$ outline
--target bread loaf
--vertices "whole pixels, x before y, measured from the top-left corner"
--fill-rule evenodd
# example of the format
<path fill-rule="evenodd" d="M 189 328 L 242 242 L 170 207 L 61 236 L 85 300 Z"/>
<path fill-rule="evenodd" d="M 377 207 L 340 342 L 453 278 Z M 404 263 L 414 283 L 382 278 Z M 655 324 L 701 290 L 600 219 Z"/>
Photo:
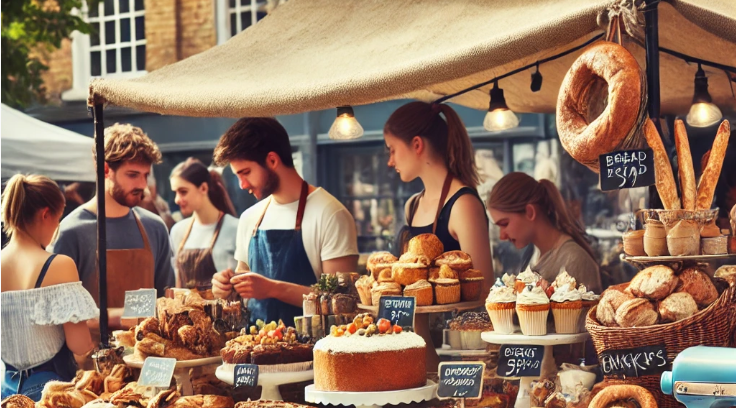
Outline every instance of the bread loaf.
<path fill-rule="evenodd" d="M 421 234 L 414 237 L 408 242 L 407 253 L 426 256 L 430 261 L 438 257 L 445 251 L 442 243 L 436 235 L 427 233 L 428 234 Z"/>
<path fill-rule="evenodd" d="M 652 149 L 654 157 L 655 177 L 656 187 L 665 209 L 670 210 L 680 209 L 680 203 L 669 157 L 654 123 L 648 118 L 644 127 L 644 132 L 647 142 Z"/>
<path fill-rule="evenodd" d="M 682 208 L 686 210 L 695 210 L 696 192 L 696 183 L 691 152 L 685 126 L 683 120 L 677 119 L 675 122 L 675 139 L 678 158 L 678 171 L 681 189 Z"/>
<path fill-rule="evenodd" d="M 598 304 L 596 310 L 596 319 L 602 324 L 606 326 L 616 326 L 617 324 L 615 318 L 617 309 L 626 301 L 634 299 L 632 295 L 621 290 L 615 287 L 612 287 L 604 291 Z"/>
<path fill-rule="evenodd" d="M 675 290 L 677 292 L 689 293 L 697 304 L 701 307 L 706 307 L 715 301 L 718 297 L 718 292 L 710 278 L 705 272 L 701 271 L 694 267 L 690 267 L 683 270 L 678 276 L 679 282 Z"/>
<path fill-rule="evenodd" d="M 689 293 L 683 292 L 679 292 L 671 294 L 660 303 L 658 309 L 662 320 L 668 322 L 675 322 L 691 316 L 698 311 L 698 307 L 694 299 Z"/>
<path fill-rule="evenodd" d="M 706 210 L 711 208 L 715 189 L 719 179 L 730 136 L 730 124 L 728 120 L 724 120 L 720 125 L 709 156 L 708 162 L 704 170 L 697 188 L 696 210 Z"/>
<path fill-rule="evenodd" d="M 621 327 L 641 327 L 654 325 L 658 319 L 658 313 L 655 311 L 654 306 L 648 299 L 640 298 L 636 298 L 625 302 L 617 309 L 615 319 L 616 323 Z"/>
<path fill-rule="evenodd" d="M 646 298 L 653 300 L 661 300 L 667 297 L 674 290 L 678 283 L 678 279 L 671 268 L 663 265 L 657 265 L 647 268 L 638 273 L 632 280 L 628 288 L 634 296 Z"/>

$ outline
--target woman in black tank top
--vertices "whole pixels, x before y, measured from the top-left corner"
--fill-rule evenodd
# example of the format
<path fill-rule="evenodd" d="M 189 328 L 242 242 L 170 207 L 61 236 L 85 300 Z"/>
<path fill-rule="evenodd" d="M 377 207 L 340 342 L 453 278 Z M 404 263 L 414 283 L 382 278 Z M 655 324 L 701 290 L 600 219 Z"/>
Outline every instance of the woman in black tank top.
<path fill-rule="evenodd" d="M 456 112 L 449 105 L 412 102 L 401 107 L 391 115 L 384 128 L 384 137 L 390 156 L 388 165 L 395 168 L 403 182 L 409 182 L 417 178 L 421 179 L 426 189 L 411 198 L 406 205 L 406 224 L 398 233 L 395 248 L 396 255 L 400 255 L 409 239 L 423 233 L 435 233 L 444 245 L 444 251 L 462 250 L 471 256 L 475 268 L 484 273 L 487 290 L 493 282 L 493 274 L 487 214 L 476 189 L 479 180 L 474 161 L 473 148 L 465 128 Z"/>

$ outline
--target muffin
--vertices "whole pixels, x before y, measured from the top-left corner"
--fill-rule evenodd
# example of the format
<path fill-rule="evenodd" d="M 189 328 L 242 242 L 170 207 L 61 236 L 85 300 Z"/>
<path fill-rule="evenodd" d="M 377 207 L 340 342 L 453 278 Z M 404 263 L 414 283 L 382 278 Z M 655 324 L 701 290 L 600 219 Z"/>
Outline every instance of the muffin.
<path fill-rule="evenodd" d="M 420 280 L 428 280 L 428 269 L 426 264 L 416 263 L 395 263 L 392 268 L 392 277 L 393 281 L 403 286 L 408 286 Z"/>
<path fill-rule="evenodd" d="M 542 279 L 541 275 L 531 270 L 532 269 L 528 266 L 526 270 L 518 275 L 516 278 L 514 286 L 517 292 L 520 293 L 524 290 L 526 286 L 537 286 L 537 282 L 538 282 Z"/>
<path fill-rule="evenodd" d="M 468 350 L 472 350 L 485 349 L 486 344 L 481 337 L 481 333 L 485 331 L 492 331 L 493 327 L 487 313 L 483 312 L 467 312 L 458 316 L 450 321 L 449 326 L 450 330 L 459 332 L 460 337 L 461 349 Z"/>
<path fill-rule="evenodd" d="M 563 266 L 560 271 L 556 277 L 554 282 L 552 283 L 552 287 L 556 289 L 566 286 L 569 286 L 569 289 L 572 290 L 577 288 L 577 282 L 575 278 L 570 276 L 566 271 Z"/>
<path fill-rule="evenodd" d="M 383 270 L 387 268 L 391 268 L 392 264 L 399 260 L 392 254 L 388 252 L 384 251 L 382 252 L 376 252 L 371 254 L 368 259 L 366 264 L 366 268 L 371 274 L 374 279 L 378 280 L 378 274 Z"/>
<path fill-rule="evenodd" d="M 473 268 L 471 257 L 467 253 L 457 250 L 446 252 L 434 259 L 434 264 L 438 266 L 447 265 L 458 272 L 465 271 L 469 269 Z"/>
<path fill-rule="evenodd" d="M 524 290 L 517 295 L 516 306 L 516 310 L 521 328 L 522 333 L 529 336 L 542 335 L 546 335 L 547 331 L 547 327 L 546 323 L 550 308 L 549 299 L 542 288 L 538 286 L 526 286 Z"/>
<path fill-rule="evenodd" d="M 554 319 L 556 332 L 562 334 L 573 334 L 578 332 L 579 322 L 579 317 L 582 311 L 582 295 L 575 289 L 568 284 L 557 288 L 550 298 L 550 304 Z"/>
<path fill-rule="evenodd" d="M 434 285 L 436 304 L 448 304 L 460 302 L 461 296 L 461 292 L 460 281 L 457 279 L 440 278 L 435 281 Z"/>
<path fill-rule="evenodd" d="M 361 276 L 355 284 L 359 296 L 362 304 L 367 305 L 372 305 L 372 301 L 371 290 L 375 282 L 375 281 L 371 275 L 367 275 L 365 276 Z"/>
<path fill-rule="evenodd" d="M 506 286 L 508 287 L 512 287 L 512 289 L 515 285 L 516 279 L 516 275 L 514 274 L 508 275 L 510 274 L 504 273 L 504 275 L 500 278 L 502 283 Z"/>
<path fill-rule="evenodd" d="M 466 271 L 460 272 L 459 277 L 461 288 L 461 301 L 475 301 L 479 299 L 483 288 L 484 280 L 483 274 L 478 270 L 470 269 Z"/>
<path fill-rule="evenodd" d="M 418 255 L 423 255 L 432 260 L 440 256 L 444 251 L 444 246 L 437 236 L 433 234 L 421 234 L 414 237 L 408 242 L 407 249 L 405 252 Z"/>
<path fill-rule="evenodd" d="M 379 283 L 390 282 L 394 282 L 392 274 L 392 270 L 391 268 L 387 268 L 382 270 L 378 273 L 376 280 Z"/>
<path fill-rule="evenodd" d="M 402 290 L 400 285 L 394 282 L 385 282 L 374 286 L 371 291 L 373 305 L 379 305 L 380 298 L 383 296 L 402 296 Z"/>
<path fill-rule="evenodd" d="M 428 306 L 433 304 L 433 292 L 432 285 L 426 280 L 423 279 L 416 282 L 405 287 L 403 292 L 404 296 L 417 298 L 415 302 L 416 306 Z"/>
<path fill-rule="evenodd" d="M 486 301 L 485 306 L 495 331 L 504 334 L 512 334 L 514 331 L 513 319 L 517 296 L 515 290 L 511 287 L 503 285 L 501 281 L 497 280 L 495 285 L 492 288 Z"/>

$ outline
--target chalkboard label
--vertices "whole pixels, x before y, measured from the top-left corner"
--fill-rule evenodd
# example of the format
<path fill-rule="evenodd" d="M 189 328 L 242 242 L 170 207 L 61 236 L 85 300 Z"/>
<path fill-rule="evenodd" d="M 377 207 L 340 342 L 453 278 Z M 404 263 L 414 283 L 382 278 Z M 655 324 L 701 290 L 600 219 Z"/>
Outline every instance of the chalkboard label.
<path fill-rule="evenodd" d="M 653 154 L 652 149 L 618 151 L 600 155 L 600 178 L 601 190 L 606 191 L 649 186 L 655 184 L 655 174 Z"/>
<path fill-rule="evenodd" d="M 653 375 L 660 374 L 669 369 L 670 365 L 667 360 L 667 353 L 664 346 L 647 346 L 637 348 L 607 351 L 600 354 L 599 357 L 600 366 L 605 376 L 626 377 L 638 377 L 646 375 Z"/>
<path fill-rule="evenodd" d="M 412 297 L 388 296 L 380 297 L 378 318 L 384 318 L 390 320 L 393 326 L 397 324 L 402 327 L 411 326 L 413 329 L 414 323 L 414 319 L 416 298 Z"/>
<path fill-rule="evenodd" d="M 161 387 L 168 388 L 175 369 L 176 362 L 176 358 L 168 358 L 148 357 L 144 362 L 138 382 L 138 384 L 142 386 Z"/>
<path fill-rule="evenodd" d="M 499 376 L 506 377 L 539 377 L 544 353 L 544 346 L 534 345 L 502 345 L 499 352 L 498 372 Z"/>
<path fill-rule="evenodd" d="M 234 371 L 234 387 L 236 388 L 244 386 L 249 387 L 256 387 L 258 384 L 258 378 L 259 372 L 258 365 L 250 364 L 236 364 Z"/>
<path fill-rule="evenodd" d="M 444 362 L 439 365 L 439 384 L 437 394 L 440 399 L 447 398 L 480 398 L 481 396 L 483 381 L 483 376 L 485 367 L 485 363 L 471 363 L 465 362 L 461 363 L 449 362 Z"/>
<path fill-rule="evenodd" d="M 129 291 L 125 291 L 124 310 L 122 318 L 137 318 L 156 317 L 156 289 L 139 289 L 141 290 Z"/>

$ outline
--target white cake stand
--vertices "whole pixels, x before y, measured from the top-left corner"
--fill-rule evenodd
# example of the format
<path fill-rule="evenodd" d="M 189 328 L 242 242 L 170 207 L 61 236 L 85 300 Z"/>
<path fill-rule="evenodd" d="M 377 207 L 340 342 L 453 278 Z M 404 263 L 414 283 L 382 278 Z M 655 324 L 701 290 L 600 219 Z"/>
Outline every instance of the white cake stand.
<path fill-rule="evenodd" d="M 540 377 L 520 377 L 519 395 L 517 396 L 515 408 L 526 408 L 530 407 L 530 389 L 532 380 L 546 377 L 547 375 L 555 370 L 556 366 L 553 354 L 553 345 L 560 345 L 582 343 L 590 336 L 588 332 L 573 334 L 563 334 L 551 333 L 544 336 L 527 336 L 517 332 L 513 334 L 502 334 L 491 331 L 482 333 L 481 338 L 488 343 L 501 345 L 505 344 L 514 345 L 539 345 L 544 346 L 544 353 L 541 365 Z"/>
<path fill-rule="evenodd" d="M 353 405 L 357 408 L 377 408 L 387 405 L 394 405 L 420 402 L 430 400 L 436 396 L 437 384 L 428 380 L 425 386 L 411 389 L 404 390 L 377 392 L 335 392 L 319 391 L 315 389 L 313 384 L 305 387 L 305 401 L 313 403 L 335 405 L 342 405 L 346 406 Z"/>
<path fill-rule="evenodd" d="M 193 395 L 193 389 L 189 372 L 189 368 L 198 367 L 221 363 L 223 359 L 219 356 L 210 357 L 190 360 L 178 360 L 176 364 L 173 376 L 181 389 L 181 395 L 186 396 Z M 122 358 L 128 367 L 139 369 L 143 367 L 144 362 L 134 358 L 134 355 L 127 355 Z"/>
<path fill-rule="evenodd" d="M 262 386 L 262 391 L 260 399 L 265 400 L 282 401 L 283 399 L 279 390 L 279 385 L 289 384 L 312 380 L 314 379 L 314 370 L 307 370 L 305 371 L 268 373 L 266 372 L 259 372 L 258 377 L 258 385 Z M 222 381 L 231 385 L 234 384 L 234 364 L 223 364 L 216 369 L 216 377 Z"/>

